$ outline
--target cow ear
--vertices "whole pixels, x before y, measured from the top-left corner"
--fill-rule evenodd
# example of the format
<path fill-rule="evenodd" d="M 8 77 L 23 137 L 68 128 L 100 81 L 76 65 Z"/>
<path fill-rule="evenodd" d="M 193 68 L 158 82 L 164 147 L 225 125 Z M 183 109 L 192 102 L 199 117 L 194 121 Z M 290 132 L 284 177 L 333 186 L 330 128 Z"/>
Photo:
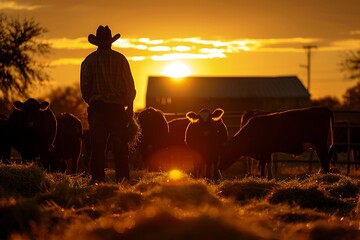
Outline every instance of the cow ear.
<path fill-rule="evenodd" d="M 224 113 L 224 110 L 219 108 L 215 110 L 214 110 L 212 114 L 212 118 L 215 122 L 216 121 L 220 120 Z"/>
<path fill-rule="evenodd" d="M 39 105 L 40 111 L 44 111 L 48 109 L 50 105 L 49 102 L 45 101 L 44 101 Z"/>
<path fill-rule="evenodd" d="M 24 107 L 24 104 L 23 103 L 19 101 L 15 101 L 13 104 L 13 108 L 18 111 L 22 111 Z"/>
<path fill-rule="evenodd" d="M 188 112 L 186 115 L 187 118 L 192 122 L 197 122 L 199 119 L 199 114 L 198 116 L 195 112 L 191 111 L 192 112 Z"/>

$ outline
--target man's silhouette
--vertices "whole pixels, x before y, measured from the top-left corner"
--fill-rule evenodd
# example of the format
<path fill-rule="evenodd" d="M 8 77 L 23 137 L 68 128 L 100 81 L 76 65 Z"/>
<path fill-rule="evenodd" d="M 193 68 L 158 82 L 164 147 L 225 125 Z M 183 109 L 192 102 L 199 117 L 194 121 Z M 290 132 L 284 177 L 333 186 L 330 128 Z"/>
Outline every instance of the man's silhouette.
<path fill-rule="evenodd" d="M 120 33 L 112 36 L 111 31 L 108 26 L 99 26 L 95 35 L 91 34 L 88 37 L 88 41 L 98 47 L 96 51 L 87 56 L 81 65 L 80 81 L 82 96 L 85 101 L 88 105 L 88 118 L 90 131 L 91 147 L 91 154 L 90 167 L 92 178 L 91 183 L 101 182 L 105 181 L 105 174 L 104 170 L 105 164 L 105 152 L 108 139 L 110 135 L 114 146 L 115 166 L 117 181 L 129 180 L 129 174 L 128 157 L 129 153 L 127 136 L 129 121 L 133 116 L 133 103 L 136 93 L 135 87 L 129 64 L 124 55 L 111 49 L 111 44 L 120 37 Z"/>

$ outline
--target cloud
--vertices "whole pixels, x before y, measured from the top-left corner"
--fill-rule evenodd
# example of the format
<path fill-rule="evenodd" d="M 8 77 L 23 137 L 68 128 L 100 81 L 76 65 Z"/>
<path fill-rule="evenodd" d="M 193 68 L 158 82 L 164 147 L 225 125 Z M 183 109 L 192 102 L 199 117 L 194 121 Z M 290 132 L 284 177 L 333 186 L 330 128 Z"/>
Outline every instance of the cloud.
<path fill-rule="evenodd" d="M 24 10 L 31 11 L 40 8 L 44 7 L 45 6 L 39 5 L 28 5 L 16 2 L 17 1 L 7 1 L 3 2 L 4 1 L 0 2 L 0 10 Z"/>
<path fill-rule="evenodd" d="M 50 63 L 50 66 L 54 66 L 69 65 L 80 65 L 84 59 L 85 58 L 60 58 L 55 60 Z"/>
<path fill-rule="evenodd" d="M 206 59 L 221 58 L 225 58 L 226 56 L 225 54 L 221 53 L 171 53 L 173 54 L 169 54 L 157 55 L 151 56 L 151 59 L 155 61 L 167 61 L 171 60 L 190 59 Z"/>
<path fill-rule="evenodd" d="M 209 39 L 202 39 L 198 37 L 180 38 L 160 39 L 140 38 L 119 39 L 113 43 L 113 48 L 128 49 L 126 55 L 129 61 L 142 61 L 146 60 L 159 61 L 163 61 L 185 59 L 202 59 L 225 58 L 229 55 L 238 53 L 242 51 L 255 52 L 304 52 L 303 46 L 307 44 L 313 44 L 318 46 L 320 51 L 335 51 L 353 49 L 360 45 L 360 40 L 348 39 L 344 39 L 340 41 L 329 42 L 325 43 L 323 39 L 315 38 L 280 38 L 258 39 L 213 40 Z M 94 48 L 95 47 L 87 42 L 87 37 L 71 39 L 67 38 L 51 39 L 49 41 L 54 49 L 64 49 L 73 50 Z M 63 58 L 52 63 L 56 65 L 65 64 L 79 64 L 80 61 L 72 58 Z"/>
<path fill-rule="evenodd" d="M 350 32 L 350 35 L 355 35 L 360 36 L 360 30 L 354 30 Z"/>
<path fill-rule="evenodd" d="M 87 39 L 88 38 L 82 37 L 84 38 L 77 38 L 73 39 L 65 38 L 49 39 L 48 41 L 52 48 L 57 49 L 74 49 L 72 50 L 79 49 L 90 49 L 95 47 L 89 43 Z"/>

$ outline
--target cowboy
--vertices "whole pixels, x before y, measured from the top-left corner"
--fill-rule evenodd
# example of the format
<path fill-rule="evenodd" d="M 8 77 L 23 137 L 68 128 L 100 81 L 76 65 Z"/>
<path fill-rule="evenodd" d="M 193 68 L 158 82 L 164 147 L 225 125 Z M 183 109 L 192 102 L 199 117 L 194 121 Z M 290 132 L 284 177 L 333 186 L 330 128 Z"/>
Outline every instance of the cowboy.
<path fill-rule="evenodd" d="M 90 34 L 87 40 L 92 44 L 98 46 L 97 50 L 87 56 L 81 65 L 80 81 L 82 96 L 84 100 L 88 105 L 88 117 L 90 133 L 91 156 L 90 159 L 90 171 L 92 176 L 91 183 L 94 184 L 105 181 L 105 170 L 104 172 L 106 158 L 105 153 L 107 142 L 110 135 L 114 146 L 114 156 L 116 176 L 118 183 L 129 179 L 129 168 L 128 164 L 129 152 L 127 140 L 127 127 L 133 116 L 133 103 L 136 93 L 134 82 L 129 64 L 125 56 L 111 48 L 112 43 L 120 38 L 120 34 L 112 35 L 109 27 L 100 25 L 97 30 L 96 35 Z"/>

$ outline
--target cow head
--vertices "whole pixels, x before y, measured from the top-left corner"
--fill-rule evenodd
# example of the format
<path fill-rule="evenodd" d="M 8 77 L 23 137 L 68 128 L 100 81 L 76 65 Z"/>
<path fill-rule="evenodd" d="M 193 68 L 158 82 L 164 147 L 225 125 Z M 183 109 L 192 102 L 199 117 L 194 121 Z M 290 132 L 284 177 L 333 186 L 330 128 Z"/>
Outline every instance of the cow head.
<path fill-rule="evenodd" d="M 192 123 L 198 122 L 201 124 L 208 124 L 212 122 L 210 121 L 216 121 L 220 120 L 224 113 L 224 110 L 218 108 L 211 113 L 210 110 L 206 109 L 204 109 L 200 110 L 198 114 L 192 111 L 187 113 L 186 116 Z"/>
<path fill-rule="evenodd" d="M 32 111 L 38 111 L 36 110 L 44 111 L 48 109 L 50 104 L 46 101 L 44 101 L 41 103 L 40 103 L 36 100 L 32 98 L 30 98 L 23 103 L 19 101 L 15 101 L 13 104 L 13 106 L 14 110 L 19 111 L 25 111 L 23 110 Z"/>
<path fill-rule="evenodd" d="M 19 101 L 15 101 L 13 104 L 13 109 L 14 111 L 19 113 L 23 116 L 23 120 L 26 124 L 26 127 L 33 128 L 37 121 L 38 117 L 38 113 L 41 112 L 48 110 L 50 104 L 46 101 L 42 101 L 44 102 L 40 103 L 36 100 L 32 98 L 28 98 L 24 103 Z"/>

